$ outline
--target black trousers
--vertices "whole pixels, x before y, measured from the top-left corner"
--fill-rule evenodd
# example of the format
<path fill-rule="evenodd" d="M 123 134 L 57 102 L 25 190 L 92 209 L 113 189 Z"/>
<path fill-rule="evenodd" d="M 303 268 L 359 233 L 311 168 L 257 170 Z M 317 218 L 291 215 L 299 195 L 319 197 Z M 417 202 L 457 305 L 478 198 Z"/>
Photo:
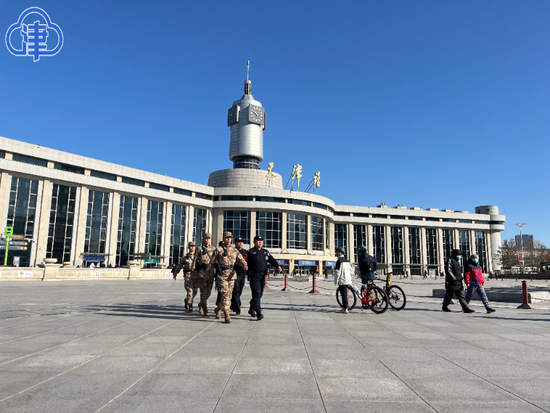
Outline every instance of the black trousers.
<path fill-rule="evenodd" d="M 466 301 L 463 288 L 462 290 L 447 289 L 446 292 L 443 302 L 443 308 L 446 308 L 450 303 L 454 295 L 455 297 L 455 294 L 463 310 L 468 309 L 469 307 L 467 302 Z"/>
<path fill-rule="evenodd" d="M 348 309 L 348 290 L 347 285 L 341 285 L 338 287 L 338 291 L 341 295 L 341 299 L 342 305 L 344 309 Z"/>
<path fill-rule="evenodd" d="M 252 298 L 250 301 L 250 308 L 256 311 L 261 311 L 261 298 L 263 294 L 265 283 L 265 275 L 250 275 L 250 286 L 252 294 Z"/>
<path fill-rule="evenodd" d="M 246 280 L 246 275 L 242 275 L 241 277 L 241 281 L 235 280 L 234 288 L 233 290 L 231 303 L 234 308 L 237 304 L 239 307 L 242 305 L 241 300 L 242 291 L 243 291 Z"/>

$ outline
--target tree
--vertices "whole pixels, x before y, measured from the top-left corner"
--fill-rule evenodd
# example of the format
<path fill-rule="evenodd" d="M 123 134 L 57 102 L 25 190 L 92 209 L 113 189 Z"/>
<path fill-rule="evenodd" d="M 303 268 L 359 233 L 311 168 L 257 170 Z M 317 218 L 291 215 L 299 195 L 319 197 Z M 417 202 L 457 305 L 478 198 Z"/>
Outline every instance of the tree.
<path fill-rule="evenodd" d="M 508 240 L 504 240 L 503 244 L 498 248 L 497 256 L 501 263 L 504 268 L 511 268 L 520 264 L 518 256 L 519 248 L 516 244 L 515 240 L 512 237 Z"/>
<path fill-rule="evenodd" d="M 524 247 L 524 262 L 526 267 L 529 267 L 534 270 L 539 271 L 540 263 L 550 261 L 550 254 L 546 246 L 542 243 L 538 241 L 534 241 L 530 240 Z"/>

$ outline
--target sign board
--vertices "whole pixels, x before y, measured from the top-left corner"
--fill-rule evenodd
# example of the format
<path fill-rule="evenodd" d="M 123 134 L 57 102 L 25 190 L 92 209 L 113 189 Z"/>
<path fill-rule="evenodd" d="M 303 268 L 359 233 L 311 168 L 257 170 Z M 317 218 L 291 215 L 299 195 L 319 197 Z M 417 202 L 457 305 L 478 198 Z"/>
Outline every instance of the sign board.
<path fill-rule="evenodd" d="M 92 271 L 91 273 L 91 277 L 100 277 L 100 272 L 98 271 Z"/>
<path fill-rule="evenodd" d="M 173 276 L 172 272 L 170 271 L 165 271 L 165 277 L 167 277 L 168 279 L 168 277 L 172 278 Z"/>
<path fill-rule="evenodd" d="M 523 253 L 521 252 L 519 252 L 518 255 L 519 262 L 524 262 L 523 255 Z"/>
<path fill-rule="evenodd" d="M 326 267 L 335 267 L 336 262 L 332 261 L 326 261 L 325 264 Z"/>
<path fill-rule="evenodd" d="M 146 263 L 160 263 L 160 258 L 147 258 L 149 259 L 144 259 L 143 262 Z"/>
<path fill-rule="evenodd" d="M 31 271 L 19 271 L 18 273 L 18 277 L 23 278 L 32 278 L 33 276 L 33 272 Z"/>
<path fill-rule="evenodd" d="M 304 266 L 316 266 L 316 261 L 306 260 L 299 260 L 299 265 Z"/>
<path fill-rule="evenodd" d="M 283 265 L 285 264 L 285 260 L 277 260 L 278 264 L 282 266 Z"/>

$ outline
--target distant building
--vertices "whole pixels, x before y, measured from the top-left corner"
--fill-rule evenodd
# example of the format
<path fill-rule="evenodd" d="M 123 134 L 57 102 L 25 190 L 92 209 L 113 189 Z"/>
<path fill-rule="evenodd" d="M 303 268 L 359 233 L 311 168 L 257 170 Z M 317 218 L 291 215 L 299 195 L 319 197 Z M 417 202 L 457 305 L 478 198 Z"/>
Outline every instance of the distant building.
<path fill-rule="evenodd" d="M 520 235 L 516 235 L 515 238 L 516 245 L 520 246 L 522 245 L 525 247 L 530 241 L 533 242 L 534 240 L 533 235 L 523 234 L 522 234 L 520 239 Z M 523 244 L 522 242 L 523 240 Z"/>

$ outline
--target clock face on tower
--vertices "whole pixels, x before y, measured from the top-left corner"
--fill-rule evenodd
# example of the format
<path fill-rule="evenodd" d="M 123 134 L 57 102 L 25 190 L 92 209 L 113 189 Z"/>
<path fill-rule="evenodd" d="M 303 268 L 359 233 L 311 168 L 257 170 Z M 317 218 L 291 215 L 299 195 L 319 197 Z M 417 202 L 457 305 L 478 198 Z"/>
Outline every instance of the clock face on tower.
<path fill-rule="evenodd" d="M 248 118 L 249 122 L 259 124 L 257 125 L 261 125 L 263 124 L 264 116 L 264 108 L 260 106 L 250 105 L 249 108 L 249 114 Z"/>
<path fill-rule="evenodd" d="M 228 126 L 232 126 L 234 124 L 239 122 L 240 107 L 239 105 L 235 105 L 228 110 L 228 119 L 227 117 Z"/>

